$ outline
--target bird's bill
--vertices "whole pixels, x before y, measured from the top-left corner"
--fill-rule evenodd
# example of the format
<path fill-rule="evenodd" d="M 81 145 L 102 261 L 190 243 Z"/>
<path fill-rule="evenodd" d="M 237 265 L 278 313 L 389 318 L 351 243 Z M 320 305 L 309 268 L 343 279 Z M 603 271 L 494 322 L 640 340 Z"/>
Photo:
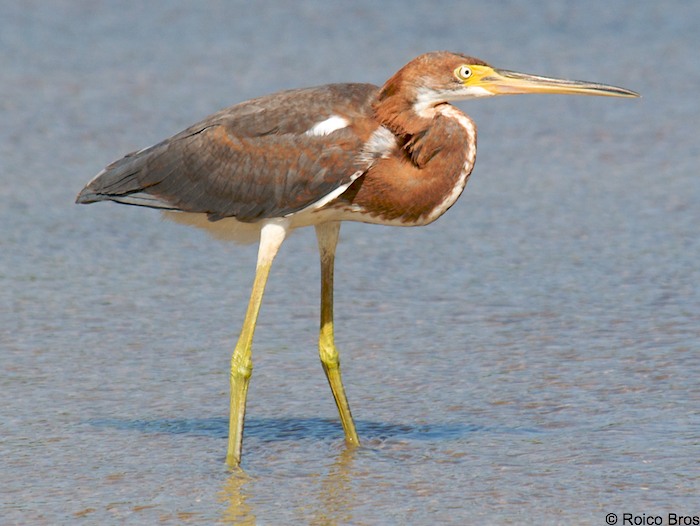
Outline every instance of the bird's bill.
<path fill-rule="evenodd" d="M 619 87 L 583 81 L 567 80 L 533 75 L 505 70 L 488 68 L 491 70 L 485 73 L 481 78 L 480 86 L 495 95 L 524 94 L 544 93 L 551 94 L 564 94 L 621 97 L 640 97 L 638 93 Z"/>

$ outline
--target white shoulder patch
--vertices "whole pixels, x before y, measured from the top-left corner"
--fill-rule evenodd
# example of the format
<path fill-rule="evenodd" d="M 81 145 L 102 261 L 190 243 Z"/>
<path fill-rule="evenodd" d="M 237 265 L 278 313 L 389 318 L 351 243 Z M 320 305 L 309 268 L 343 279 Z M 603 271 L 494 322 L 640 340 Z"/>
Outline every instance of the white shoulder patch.
<path fill-rule="evenodd" d="M 328 135 L 338 130 L 346 127 L 350 124 L 348 120 L 342 117 L 334 115 L 322 121 L 317 123 L 311 128 L 305 132 L 306 135 L 313 136 L 323 136 Z"/>
<path fill-rule="evenodd" d="M 396 136 L 389 129 L 384 126 L 379 126 L 372 134 L 368 140 L 363 146 L 358 158 L 360 162 L 369 166 L 379 159 L 389 157 L 397 147 Z"/>

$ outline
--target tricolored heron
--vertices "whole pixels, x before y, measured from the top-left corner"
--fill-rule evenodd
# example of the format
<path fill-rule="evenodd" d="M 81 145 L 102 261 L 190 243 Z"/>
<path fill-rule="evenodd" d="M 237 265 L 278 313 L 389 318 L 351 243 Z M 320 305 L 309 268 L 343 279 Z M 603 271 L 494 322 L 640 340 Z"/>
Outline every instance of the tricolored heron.
<path fill-rule="evenodd" d="M 470 118 L 448 102 L 497 95 L 540 93 L 637 97 L 638 93 L 608 85 L 543 77 L 497 69 L 474 57 L 447 52 L 432 52 L 413 59 L 380 87 L 369 84 L 347 83 L 286 91 L 243 102 L 215 113 L 178 134 L 155 145 L 130 154 L 104 168 L 76 197 L 79 204 L 106 200 L 164 210 L 173 219 L 209 229 L 239 240 L 253 232 L 260 241 L 253 287 L 240 336 L 232 356 L 230 375 L 231 397 L 227 464 L 240 464 L 247 389 L 252 371 L 251 349 L 256 322 L 270 268 L 282 242 L 293 229 L 313 225 L 316 230 L 321 262 L 320 358 L 338 408 L 348 445 L 360 444 L 341 379 L 339 355 L 334 342 L 333 313 L 333 283 L 334 261 L 341 220 L 400 226 L 419 226 L 431 223 L 447 211 L 460 196 L 474 167 L 476 152 L 476 126 Z"/>

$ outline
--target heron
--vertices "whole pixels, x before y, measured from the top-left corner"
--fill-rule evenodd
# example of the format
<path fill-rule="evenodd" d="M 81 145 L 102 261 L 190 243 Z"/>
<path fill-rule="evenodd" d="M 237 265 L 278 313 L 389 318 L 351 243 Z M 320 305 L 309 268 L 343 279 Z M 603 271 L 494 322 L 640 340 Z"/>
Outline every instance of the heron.
<path fill-rule="evenodd" d="M 240 465 L 247 393 L 253 367 L 252 352 L 253 336 L 271 265 L 285 238 L 296 228 L 315 227 L 321 267 L 319 353 L 321 362 L 337 407 L 348 447 L 358 446 L 360 442 L 342 381 L 339 354 L 334 340 L 334 265 L 341 221 L 400 226 L 429 225 L 445 213 L 462 194 L 476 161 L 477 130 L 473 120 L 450 102 L 491 96 L 534 93 L 638 97 L 636 92 L 610 85 L 525 74 L 493 67 L 478 58 L 440 50 L 420 55 L 403 66 L 381 86 L 364 83 L 341 83 L 284 91 L 242 102 L 213 114 L 162 142 L 129 154 L 107 166 L 82 189 L 75 202 L 83 204 L 105 201 L 159 209 L 170 219 L 206 229 L 235 241 L 259 240 L 255 275 L 240 335 L 230 361 L 230 417 L 226 461 L 229 466 Z"/>

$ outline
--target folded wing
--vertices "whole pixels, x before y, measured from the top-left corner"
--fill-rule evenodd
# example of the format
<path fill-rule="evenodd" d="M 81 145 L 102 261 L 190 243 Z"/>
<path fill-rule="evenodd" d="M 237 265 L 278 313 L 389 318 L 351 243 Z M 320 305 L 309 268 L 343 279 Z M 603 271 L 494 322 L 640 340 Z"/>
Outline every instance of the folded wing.
<path fill-rule="evenodd" d="M 375 127 L 370 106 L 377 88 L 366 84 L 339 84 L 284 92 L 250 101 L 222 110 L 176 135 L 149 148 L 129 154 L 105 168 L 79 194 L 76 202 L 85 203 L 107 200 L 134 205 L 207 214 L 210 220 L 233 217 L 246 222 L 288 215 L 314 204 L 330 194 L 350 185 L 367 167 L 357 154 Z"/>

